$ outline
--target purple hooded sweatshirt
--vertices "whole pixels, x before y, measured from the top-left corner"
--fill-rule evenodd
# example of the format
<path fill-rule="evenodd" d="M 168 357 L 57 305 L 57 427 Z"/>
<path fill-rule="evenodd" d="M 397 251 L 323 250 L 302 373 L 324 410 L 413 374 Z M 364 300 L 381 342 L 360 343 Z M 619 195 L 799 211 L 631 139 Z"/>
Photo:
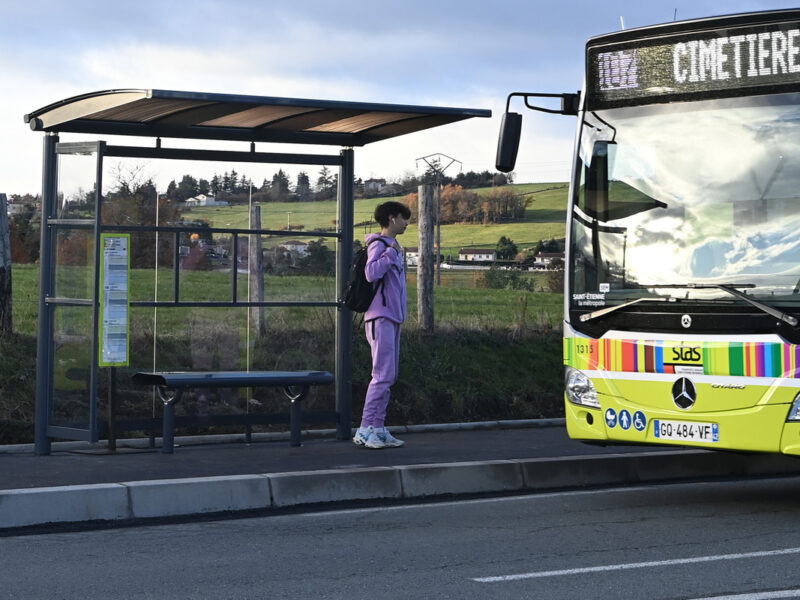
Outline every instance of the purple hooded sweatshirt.
<path fill-rule="evenodd" d="M 398 253 L 392 246 L 397 240 L 375 233 L 366 235 L 365 240 L 368 245 L 368 258 L 365 270 L 367 281 L 375 282 L 384 277 L 383 290 L 379 288 L 373 300 L 364 317 L 366 321 L 381 317 L 385 317 L 396 323 L 404 323 L 407 313 L 407 291 L 402 252 Z M 370 241 L 379 238 L 385 241 L 386 245 L 379 241 L 369 244 Z"/>

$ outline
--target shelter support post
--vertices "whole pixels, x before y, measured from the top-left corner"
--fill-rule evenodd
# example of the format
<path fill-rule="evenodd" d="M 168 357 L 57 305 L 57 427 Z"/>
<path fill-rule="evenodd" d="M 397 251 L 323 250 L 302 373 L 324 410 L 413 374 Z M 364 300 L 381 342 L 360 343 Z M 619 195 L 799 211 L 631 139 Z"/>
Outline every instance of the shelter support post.
<path fill-rule="evenodd" d="M 51 454 L 51 440 L 48 435 L 50 415 L 50 399 L 52 351 L 52 317 L 51 308 L 46 301 L 53 293 L 53 262 L 54 242 L 52 228 L 48 223 L 48 219 L 56 215 L 57 162 L 56 145 L 59 140 L 57 135 L 50 134 L 44 137 L 43 160 L 42 207 L 40 247 L 40 276 L 39 317 L 37 341 L 37 370 L 35 420 L 35 453 L 39 455 Z"/>
<path fill-rule="evenodd" d="M 350 438 L 352 418 L 352 358 L 353 336 L 352 327 L 353 313 L 341 304 L 353 251 L 354 203 L 354 152 L 352 148 L 347 148 L 340 151 L 341 160 L 338 189 L 338 228 L 340 235 L 337 248 L 336 286 L 339 304 L 336 317 L 335 366 L 336 398 L 336 410 L 339 416 L 336 439 L 345 440 Z"/>

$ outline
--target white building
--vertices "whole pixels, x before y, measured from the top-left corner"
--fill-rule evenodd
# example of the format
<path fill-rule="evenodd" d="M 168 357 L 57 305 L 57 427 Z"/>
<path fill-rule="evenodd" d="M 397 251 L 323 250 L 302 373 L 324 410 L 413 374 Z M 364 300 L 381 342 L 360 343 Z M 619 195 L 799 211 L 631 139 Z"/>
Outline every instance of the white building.
<path fill-rule="evenodd" d="M 371 178 L 364 182 L 364 189 L 366 194 L 376 195 L 380 193 L 386 185 L 386 180 L 382 178 L 378 179 Z"/>
<path fill-rule="evenodd" d="M 278 245 L 278 247 L 283 248 L 288 251 L 293 252 L 297 254 L 301 257 L 307 256 L 308 252 L 308 245 L 306 242 L 295 240 L 288 240 Z"/>
<path fill-rule="evenodd" d="M 539 252 L 534 258 L 533 269 L 549 269 L 553 268 L 552 262 L 559 259 L 563 262 L 565 258 L 565 254 L 561 252 L 551 253 L 545 253 Z"/>
<path fill-rule="evenodd" d="M 201 194 L 195 197 L 187 199 L 185 204 L 189 207 L 208 206 L 227 206 L 230 204 L 226 201 L 217 201 L 215 196 Z"/>
<path fill-rule="evenodd" d="M 494 262 L 497 258 L 497 252 L 493 249 L 478 249 L 466 248 L 459 250 L 458 260 L 462 261 L 475 262 Z"/>

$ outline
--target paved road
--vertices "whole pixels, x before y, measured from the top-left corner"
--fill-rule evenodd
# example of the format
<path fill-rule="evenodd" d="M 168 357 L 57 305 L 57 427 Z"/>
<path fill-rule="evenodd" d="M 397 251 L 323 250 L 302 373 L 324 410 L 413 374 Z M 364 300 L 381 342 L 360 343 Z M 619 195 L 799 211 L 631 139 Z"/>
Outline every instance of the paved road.
<path fill-rule="evenodd" d="M 741 600 L 800 597 L 800 499 L 800 477 L 775 479 L 663 485 L 561 492 L 535 495 L 278 515 L 261 518 L 7 537 L 0 540 L 0 598 L 7 598 L 273 598 L 543 598 L 684 599 L 730 597 Z"/>

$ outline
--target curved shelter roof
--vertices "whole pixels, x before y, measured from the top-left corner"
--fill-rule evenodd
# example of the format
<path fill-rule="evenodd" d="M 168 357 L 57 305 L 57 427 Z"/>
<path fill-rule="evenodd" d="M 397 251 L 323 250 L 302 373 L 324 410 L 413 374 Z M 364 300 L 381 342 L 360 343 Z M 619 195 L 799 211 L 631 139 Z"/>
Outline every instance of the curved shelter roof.
<path fill-rule="evenodd" d="M 287 143 L 301 143 L 346 146 L 358 146 L 474 117 L 491 117 L 491 110 L 368 103 L 158 90 L 134 89 L 121 89 L 94 92 L 65 99 L 34 111 L 24 117 L 34 131 L 61 132 Z"/>

